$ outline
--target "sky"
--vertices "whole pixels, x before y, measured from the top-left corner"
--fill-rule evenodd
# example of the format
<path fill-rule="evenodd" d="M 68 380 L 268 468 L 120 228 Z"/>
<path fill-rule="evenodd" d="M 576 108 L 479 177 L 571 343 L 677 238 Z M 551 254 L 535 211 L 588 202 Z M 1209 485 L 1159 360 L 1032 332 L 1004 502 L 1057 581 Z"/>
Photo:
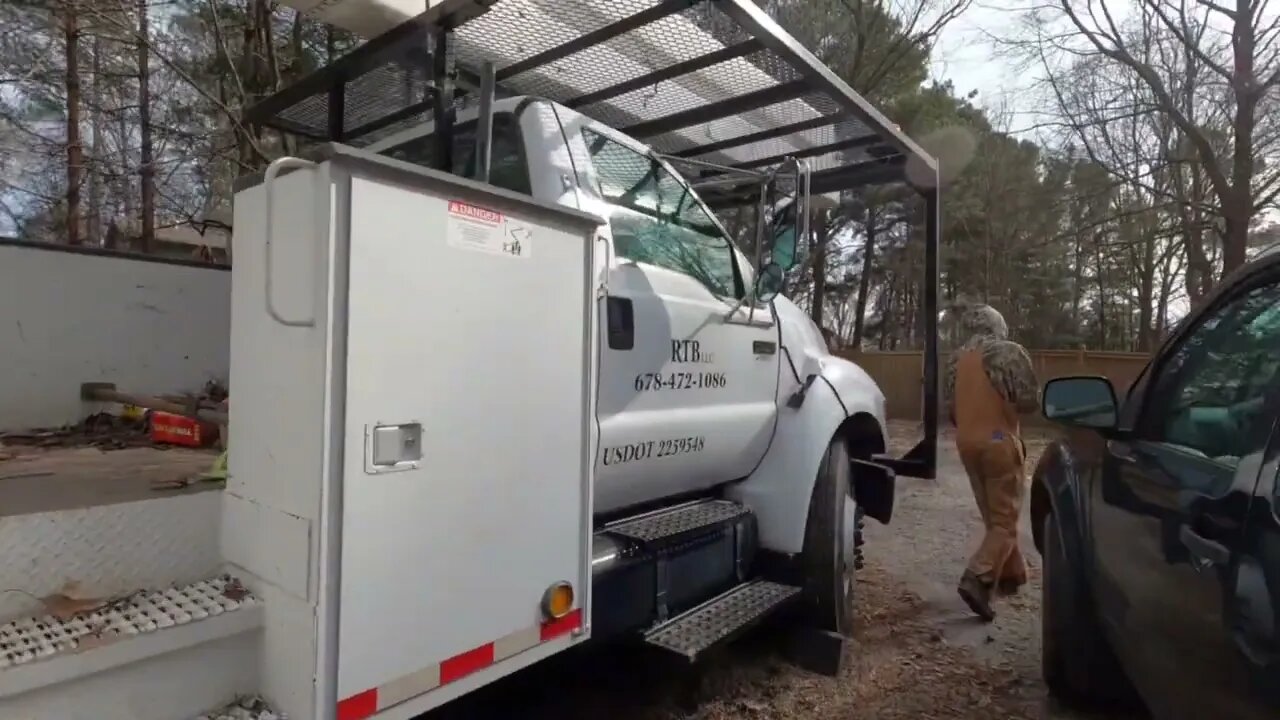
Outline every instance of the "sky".
<path fill-rule="evenodd" d="M 1025 70 L 1009 59 L 998 57 L 999 45 L 993 38 L 1010 37 L 1016 31 L 1022 8 L 1026 8 L 1030 0 L 974 0 L 974 5 L 961 17 L 945 28 L 934 54 L 932 72 L 936 79 L 953 81 L 957 94 L 962 95 L 974 90 L 978 91 L 975 103 L 987 109 L 990 114 L 1007 113 L 1008 126 L 1005 130 L 1028 139 L 1034 139 L 1038 100 L 1034 85 L 1038 73 Z M 1175 321 L 1188 311 L 1186 296 L 1179 295 L 1171 300 L 1168 310 L 1169 321 Z M 1115 11 L 1119 17 L 1127 13 L 1122 7 Z"/>
<path fill-rule="evenodd" d="M 1010 59 L 998 57 L 999 47 L 992 37 L 1008 37 L 1015 30 L 1022 9 L 1028 5 L 1027 0 L 974 0 L 973 5 L 961 16 L 945 28 L 934 53 L 932 71 L 935 78 L 953 81 L 959 96 L 974 90 L 979 92 L 975 102 L 988 110 L 997 111 L 1003 109 L 1011 114 L 1009 131 L 1026 131 L 1034 125 L 1034 104 L 1030 96 L 1031 82 Z"/>

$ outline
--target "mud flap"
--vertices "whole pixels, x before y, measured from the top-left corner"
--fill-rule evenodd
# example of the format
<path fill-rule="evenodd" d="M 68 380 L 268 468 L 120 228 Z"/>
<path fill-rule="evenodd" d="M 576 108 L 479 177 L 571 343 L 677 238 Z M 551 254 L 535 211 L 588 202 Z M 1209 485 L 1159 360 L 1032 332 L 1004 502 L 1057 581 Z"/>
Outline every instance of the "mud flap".
<path fill-rule="evenodd" d="M 853 474 L 853 492 L 858 505 L 867 515 L 886 525 L 890 522 L 895 499 L 896 475 L 892 469 L 884 465 L 869 461 L 857 459 L 851 459 Z"/>

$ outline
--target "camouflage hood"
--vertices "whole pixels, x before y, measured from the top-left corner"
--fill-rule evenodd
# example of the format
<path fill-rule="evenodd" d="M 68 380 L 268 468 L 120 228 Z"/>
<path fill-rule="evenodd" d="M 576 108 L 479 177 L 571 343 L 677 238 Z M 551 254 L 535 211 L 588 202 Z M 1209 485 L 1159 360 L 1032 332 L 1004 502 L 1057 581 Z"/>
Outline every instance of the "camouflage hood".
<path fill-rule="evenodd" d="M 960 328 L 962 337 L 971 340 L 979 337 L 994 340 L 1005 340 L 1008 336 L 1008 328 L 1003 316 L 993 308 L 985 304 L 977 304 L 965 308 L 960 317 Z"/>
<path fill-rule="evenodd" d="M 1008 328 L 1003 316 L 988 304 L 963 299 L 959 299 L 949 305 L 942 320 L 942 331 L 952 347 L 970 346 L 982 340 L 1005 340 L 1008 336 Z"/>

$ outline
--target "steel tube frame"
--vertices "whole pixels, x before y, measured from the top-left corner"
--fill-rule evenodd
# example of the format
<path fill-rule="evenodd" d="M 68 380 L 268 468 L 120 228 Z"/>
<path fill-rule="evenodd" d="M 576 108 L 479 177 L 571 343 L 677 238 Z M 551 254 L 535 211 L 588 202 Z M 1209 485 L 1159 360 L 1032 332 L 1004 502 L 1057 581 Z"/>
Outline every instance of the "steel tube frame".
<path fill-rule="evenodd" d="M 800 97 L 812 88 L 803 80 L 795 80 L 719 101 L 621 128 L 622 132 L 639 139 L 672 132 L 692 126 L 710 122 Z"/>
<path fill-rule="evenodd" d="M 481 68 L 479 99 L 479 112 L 475 137 L 476 179 L 484 183 L 489 183 L 491 160 L 493 125 L 493 106 L 495 97 L 496 77 L 494 64 L 486 59 Z"/>
<path fill-rule="evenodd" d="M 734 169 L 743 170 L 772 165 L 782 162 L 788 157 L 801 158 L 816 157 L 830 153 L 860 148 L 876 144 L 881 140 L 877 135 L 865 135 L 838 141 L 825 145 L 811 147 L 733 165 Z"/>
<path fill-rule="evenodd" d="M 633 91 L 654 86 L 662 82 L 670 80 L 731 60 L 747 56 L 763 49 L 764 45 L 754 38 L 731 46 L 726 47 L 645 75 L 630 79 L 606 88 L 579 96 L 565 103 L 569 108 L 579 108 L 609 99 Z"/>
<path fill-rule="evenodd" d="M 824 115 L 778 127 L 764 130 L 702 145 L 675 153 L 676 156 L 684 158 L 708 154 L 763 141 L 775 139 L 797 133 L 837 124 L 849 118 L 838 115 Z"/>
<path fill-rule="evenodd" d="M 938 431 L 939 427 L 939 340 L 938 336 L 940 239 L 941 225 L 941 194 L 940 179 L 935 169 L 932 188 L 921 190 L 925 200 L 925 280 L 924 289 L 925 327 L 924 382 L 923 403 L 924 437 L 911 455 L 915 455 L 928 478 L 936 477 Z"/>
<path fill-rule="evenodd" d="M 334 84 L 330 89 L 328 95 L 328 116 L 327 120 L 329 137 L 336 141 L 340 142 L 345 139 L 345 94 L 346 82 L 342 81 Z"/>
<path fill-rule="evenodd" d="M 939 305 L 939 272 L 941 213 L 941 190 L 935 170 L 931 187 L 916 186 L 915 190 L 924 199 L 925 231 L 925 281 L 922 288 L 924 315 L 923 331 L 925 340 L 922 390 L 924 437 L 901 458 L 876 457 L 875 461 L 899 474 L 935 480 L 937 473 L 938 439 L 940 411 L 938 319 Z"/>
<path fill-rule="evenodd" d="M 680 161 L 850 121 L 861 122 L 871 134 L 813 148 L 794 136 L 791 157 L 806 157 L 866 145 L 877 149 L 873 136 L 895 152 L 888 157 L 812 173 L 811 192 L 818 194 L 904 180 L 906 162 L 935 180 L 931 188 L 916 187 L 925 200 L 926 254 L 923 300 L 925 315 L 924 440 L 895 464 L 903 473 L 931 477 L 936 473 L 938 413 L 938 369 L 937 324 L 940 205 L 936 161 L 783 29 L 752 0 L 661 0 L 657 5 L 494 71 L 492 88 L 481 87 L 481 118 L 477 141 L 482 161 L 491 149 L 492 101 L 502 89 L 500 82 L 701 4 L 711 7 L 737 24 L 746 40 L 561 102 L 578 107 L 599 103 L 662 81 L 673 80 L 755 52 L 771 52 L 792 67 L 801 78 L 625 127 L 622 131 L 641 138 L 666 134 L 788 100 L 826 95 L 840 110 L 675 152 Z M 251 108 L 245 118 L 252 123 L 273 126 L 315 138 L 319 131 L 280 115 L 318 93 L 329 93 L 328 140 L 352 139 L 427 110 L 421 103 L 384 124 L 376 120 L 349 131 L 341 126 L 347 84 L 385 63 L 422 58 L 413 48 L 431 49 L 429 70 L 433 81 L 434 166 L 450 172 L 454 129 L 454 81 L 471 90 L 477 85 L 451 64 L 449 32 L 486 11 L 495 0 L 443 0 L 415 18 L 375 38 L 326 69 L 313 74 Z M 756 200 L 755 180 L 749 179 L 739 188 L 704 198 L 714 208 Z M 740 163 L 737 171 L 763 166 L 785 157 L 781 155 Z M 718 185 L 721 178 L 707 178 Z"/>
<path fill-rule="evenodd" d="M 431 158 L 434 169 L 448 172 L 452 171 L 452 147 L 455 113 L 453 99 L 452 54 L 449 47 L 450 33 L 446 26 L 442 23 L 430 29 L 432 91 L 434 102 L 432 107 L 433 115 L 433 126 L 432 141 L 435 148 Z"/>
<path fill-rule="evenodd" d="M 761 40 L 766 46 L 788 61 L 806 80 L 813 88 L 826 93 L 875 132 L 879 134 L 906 155 L 917 157 L 932 170 L 936 170 L 936 161 L 886 117 L 785 31 L 762 9 L 751 0 L 717 0 L 716 5 L 719 10 L 734 19 L 748 34 Z"/>
<path fill-rule="evenodd" d="M 656 153 L 660 159 L 677 166 L 682 165 L 692 166 L 714 170 L 727 174 L 731 173 L 747 178 L 754 178 L 758 179 L 768 177 L 771 173 L 744 168 L 682 157 L 675 155 Z"/>
<path fill-rule="evenodd" d="M 497 74 L 497 81 L 506 80 L 529 70 L 544 66 L 587 48 L 599 45 L 613 38 L 685 10 L 697 4 L 703 0 L 663 0 L 659 4 L 579 36 L 565 43 L 535 54 L 501 69 Z"/>

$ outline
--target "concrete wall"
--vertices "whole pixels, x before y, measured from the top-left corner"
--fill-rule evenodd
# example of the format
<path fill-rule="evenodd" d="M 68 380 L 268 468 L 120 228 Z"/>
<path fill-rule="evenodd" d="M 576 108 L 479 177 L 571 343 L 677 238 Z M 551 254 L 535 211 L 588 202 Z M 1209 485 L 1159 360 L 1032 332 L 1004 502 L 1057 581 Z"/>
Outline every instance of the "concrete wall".
<path fill-rule="evenodd" d="M 188 263 L 147 259 L 103 251 L 70 251 L 65 249 L 0 241 L 0 431 L 68 424 L 82 419 L 91 409 L 79 400 L 79 385 L 90 381 L 113 382 L 122 390 L 141 393 L 169 393 L 199 390 L 207 380 L 228 381 L 231 273 L 225 269 Z"/>

